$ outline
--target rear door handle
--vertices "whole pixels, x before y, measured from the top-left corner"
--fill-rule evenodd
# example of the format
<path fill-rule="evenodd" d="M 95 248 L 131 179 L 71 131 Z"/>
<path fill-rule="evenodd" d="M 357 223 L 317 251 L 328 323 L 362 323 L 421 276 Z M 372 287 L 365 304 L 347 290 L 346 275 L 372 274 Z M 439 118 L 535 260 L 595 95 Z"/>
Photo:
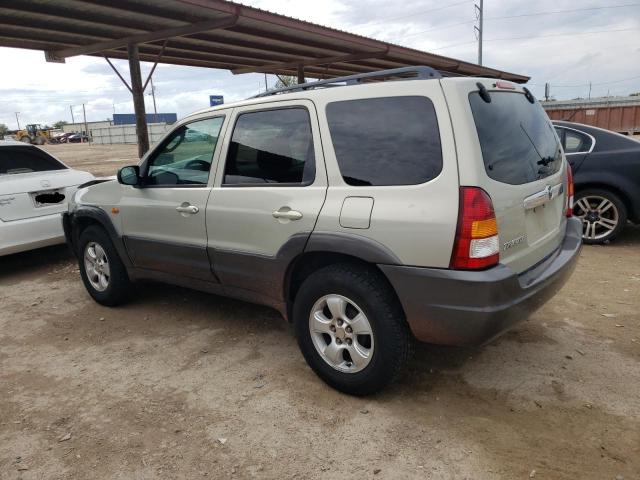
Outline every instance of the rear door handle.
<path fill-rule="evenodd" d="M 272 214 L 274 218 L 280 219 L 284 219 L 293 221 L 303 219 L 303 214 L 298 211 L 292 210 L 288 207 L 281 207 L 280 209 L 273 212 Z"/>
<path fill-rule="evenodd" d="M 180 206 L 176 207 L 176 211 L 186 214 L 196 214 L 199 212 L 199 208 L 196 206 L 188 204 L 183 204 Z"/>

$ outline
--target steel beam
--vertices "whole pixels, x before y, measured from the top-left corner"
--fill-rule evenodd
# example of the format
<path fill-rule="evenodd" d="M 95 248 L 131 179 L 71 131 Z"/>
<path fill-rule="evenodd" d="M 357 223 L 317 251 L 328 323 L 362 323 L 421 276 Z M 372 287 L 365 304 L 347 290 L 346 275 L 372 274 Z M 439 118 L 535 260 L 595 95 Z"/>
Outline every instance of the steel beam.
<path fill-rule="evenodd" d="M 62 50 L 45 52 L 47 61 L 62 61 L 66 58 L 74 56 L 92 54 L 123 47 L 128 45 L 146 43 L 194 34 L 215 29 L 222 29 L 231 27 L 236 24 L 238 16 L 232 16 L 221 20 L 208 21 L 200 22 L 179 27 L 169 28 L 151 32 L 110 40 L 99 42 L 93 44 L 67 48 Z"/>

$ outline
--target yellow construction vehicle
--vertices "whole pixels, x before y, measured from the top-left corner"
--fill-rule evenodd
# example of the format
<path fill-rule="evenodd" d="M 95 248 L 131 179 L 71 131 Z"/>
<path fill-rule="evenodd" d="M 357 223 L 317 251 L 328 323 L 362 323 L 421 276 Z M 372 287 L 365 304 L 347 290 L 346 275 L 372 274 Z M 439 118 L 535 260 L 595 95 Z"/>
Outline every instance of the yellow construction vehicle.
<path fill-rule="evenodd" d="M 40 124 L 27 124 L 24 130 L 19 130 L 16 134 L 16 140 L 27 143 L 38 145 L 42 145 L 46 143 L 51 142 L 52 138 L 51 133 L 51 129 L 43 129 Z"/>

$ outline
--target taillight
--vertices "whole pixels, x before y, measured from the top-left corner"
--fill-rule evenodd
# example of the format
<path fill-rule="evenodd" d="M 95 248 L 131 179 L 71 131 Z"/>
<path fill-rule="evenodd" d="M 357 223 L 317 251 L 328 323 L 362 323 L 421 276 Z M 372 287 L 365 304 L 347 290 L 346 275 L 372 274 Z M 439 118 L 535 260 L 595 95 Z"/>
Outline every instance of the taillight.
<path fill-rule="evenodd" d="M 574 187 L 572 170 L 571 166 L 567 163 L 567 202 L 566 217 L 573 217 L 574 195 Z"/>
<path fill-rule="evenodd" d="M 451 269 L 474 270 L 485 269 L 497 264 L 499 260 L 499 246 L 497 224 L 491 199 L 485 191 L 476 187 L 460 187 L 460 201 L 457 231 L 450 265 Z"/>

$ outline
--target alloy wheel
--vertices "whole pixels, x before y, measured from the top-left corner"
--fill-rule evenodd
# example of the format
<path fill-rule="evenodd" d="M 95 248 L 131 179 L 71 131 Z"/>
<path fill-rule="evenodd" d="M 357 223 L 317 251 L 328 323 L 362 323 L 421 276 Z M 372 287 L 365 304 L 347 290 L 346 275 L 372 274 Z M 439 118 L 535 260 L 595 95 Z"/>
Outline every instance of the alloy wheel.
<path fill-rule="evenodd" d="M 617 208 L 612 201 L 602 196 L 596 195 L 588 195 L 577 200 L 574 206 L 574 215 L 582 220 L 583 224 L 583 238 L 591 240 L 599 240 L 608 237 L 617 228 L 619 221 L 619 213 Z"/>
<path fill-rule="evenodd" d="M 312 307 L 309 319 L 309 328 L 312 340 L 317 352 L 326 363 L 336 370 L 347 373 L 356 373 L 367 367 L 371 360 L 374 352 L 374 340 L 373 331 L 370 323 L 363 311 L 356 303 L 344 296 L 335 294 L 331 294 L 322 297 Z"/>
<path fill-rule="evenodd" d="M 105 251 L 97 242 L 90 242 L 85 246 L 84 257 L 84 263 L 86 275 L 89 282 L 94 289 L 100 292 L 104 291 L 108 288 L 110 279 L 110 268 L 108 259 Z"/>

